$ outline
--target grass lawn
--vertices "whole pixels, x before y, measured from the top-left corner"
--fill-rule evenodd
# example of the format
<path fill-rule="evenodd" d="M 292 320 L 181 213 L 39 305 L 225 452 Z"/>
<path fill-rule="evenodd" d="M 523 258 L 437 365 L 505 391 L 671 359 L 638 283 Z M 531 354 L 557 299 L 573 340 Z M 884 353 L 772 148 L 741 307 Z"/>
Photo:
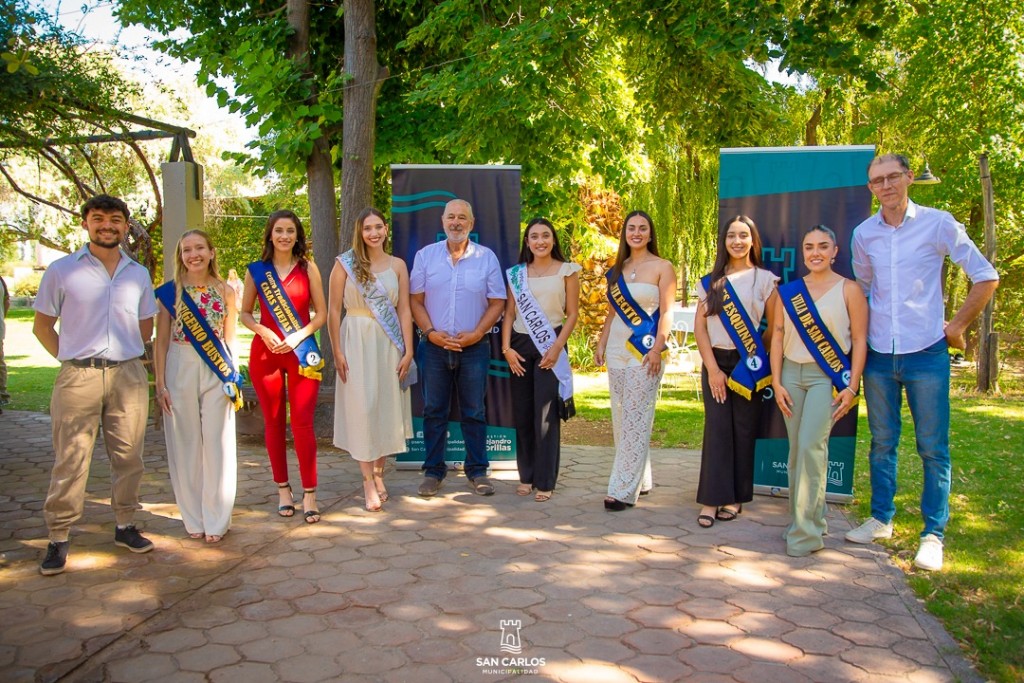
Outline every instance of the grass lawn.
<path fill-rule="evenodd" d="M 1024 680 L 1024 542 L 1024 488 L 1021 484 L 1024 447 L 1024 373 L 1005 370 L 1000 379 L 1002 396 L 980 396 L 973 393 L 974 367 L 954 369 L 951 428 L 953 467 L 950 523 L 946 533 L 945 569 L 938 573 L 916 572 L 911 565 L 921 527 L 919 500 L 921 485 L 921 464 L 915 450 L 909 412 L 904 411 L 904 432 L 900 447 L 899 482 L 894 538 L 883 543 L 891 550 L 895 562 L 907 573 L 909 584 L 960 643 L 987 679 L 1006 682 Z M 58 363 L 41 348 L 31 333 L 32 311 L 15 309 L 7 318 L 6 350 L 13 409 L 46 412 Z M 702 439 L 703 411 L 693 376 L 668 375 L 663 383 L 652 439 L 655 446 L 698 449 Z M 612 445 L 606 374 L 580 372 L 576 377 L 577 417 L 565 424 L 562 436 L 567 443 Z M 865 414 L 861 410 L 852 512 L 861 521 L 869 515 L 870 491 L 867 461 L 869 436 Z M 239 346 L 246 364 L 251 334 L 243 328 Z"/>

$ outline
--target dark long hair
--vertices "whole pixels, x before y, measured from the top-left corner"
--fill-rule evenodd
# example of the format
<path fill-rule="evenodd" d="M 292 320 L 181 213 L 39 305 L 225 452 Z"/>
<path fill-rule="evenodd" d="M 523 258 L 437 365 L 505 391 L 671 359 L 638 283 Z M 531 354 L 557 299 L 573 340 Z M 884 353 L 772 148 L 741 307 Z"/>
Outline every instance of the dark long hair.
<path fill-rule="evenodd" d="M 264 232 L 262 254 L 260 260 L 264 262 L 270 262 L 273 257 L 274 250 L 271 237 L 275 223 L 281 219 L 290 219 L 296 224 L 296 241 L 292 249 L 292 253 L 300 266 L 305 267 L 308 259 L 308 251 L 303 224 L 297 215 L 291 210 L 284 209 L 275 211 L 269 215 Z"/>
<path fill-rule="evenodd" d="M 624 262 L 630 255 L 630 249 L 626 241 L 626 225 L 631 218 L 639 216 L 648 222 L 650 230 L 650 241 L 647 245 L 647 250 L 655 256 L 660 257 L 657 247 L 657 240 L 655 228 L 653 221 L 649 215 L 645 212 L 640 210 L 631 211 L 624 219 L 620 233 L 619 245 L 615 263 L 611 272 L 611 280 L 617 280 L 621 274 Z"/>
<path fill-rule="evenodd" d="M 707 293 L 706 306 L 706 318 L 720 314 L 723 305 L 725 278 L 725 271 L 729 261 L 729 255 L 726 245 L 726 236 L 730 226 L 737 222 L 744 224 L 751 230 L 752 243 L 748 258 L 755 267 L 760 267 L 762 263 L 761 258 L 762 244 L 758 229 L 752 219 L 744 215 L 736 215 L 723 223 L 718 234 L 716 259 L 711 275 L 711 286 Z"/>
<path fill-rule="evenodd" d="M 524 263 L 528 264 L 533 262 L 534 256 L 528 245 L 528 236 L 531 228 L 536 225 L 543 225 L 549 228 L 553 237 L 553 243 L 551 253 L 552 258 L 557 261 L 565 262 L 558 235 L 553 225 L 548 219 L 542 217 L 538 217 L 531 220 L 527 225 L 522 237 L 521 248 L 518 259 L 518 263 Z"/>

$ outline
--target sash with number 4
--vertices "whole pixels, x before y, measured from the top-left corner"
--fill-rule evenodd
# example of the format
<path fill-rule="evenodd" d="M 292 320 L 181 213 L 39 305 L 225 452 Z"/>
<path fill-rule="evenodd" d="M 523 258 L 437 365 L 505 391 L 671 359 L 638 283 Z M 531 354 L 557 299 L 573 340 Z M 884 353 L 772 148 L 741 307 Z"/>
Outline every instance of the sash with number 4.
<path fill-rule="evenodd" d="M 728 387 L 740 395 L 749 400 L 754 393 L 771 384 L 771 374 L 767 351 L 756 326 L 743 306 L 729 280 L 723 276 L 724 288 L 722 310 L 718 315 L 741 357 L 741 362 L 736 365 L 727 382 Z M 710 273 L 701 279 L 702 288 L 710 297 L 711 279 Z"/>
<path fill-rule="evenodd" d="M 241 375 L 237 372 L 232 357 L 223 341 L 217 336 L 204 315 L 190 295 L 183 290 L 182 301 L 183 305 L 178 312 L 176 305 L 176 286 L 173 280 L 165 283 L 155 290 L 156 298 L 161 302 L 171 315 L 172 319 L 176 316 L 180 318 L 184 335 L 200 357 L 215 375 L 222 381 L 225 394 L 236 410 L 240 409 L 243 403 L 240 389 L 243 383 Z"/>

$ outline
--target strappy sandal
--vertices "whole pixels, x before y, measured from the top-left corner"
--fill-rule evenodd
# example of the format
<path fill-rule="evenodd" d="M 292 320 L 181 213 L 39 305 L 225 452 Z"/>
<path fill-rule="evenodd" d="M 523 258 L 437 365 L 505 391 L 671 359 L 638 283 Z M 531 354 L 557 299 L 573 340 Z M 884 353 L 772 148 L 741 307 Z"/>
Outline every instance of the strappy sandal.
<path fill-rule="evenodd" d="M 321 518 L 321 514 L 317 509 L 303 511 L 305 512 L 303 514 L 306 524 L 313 524 L 319 522 Z M 317 489 L 303 489 L 304 496 L 307 494 L 315 494 Z"/>
<path fill-rule="evenodd" d="M 277 485 L 279 489 L 288 489 L 289 495 L 292 499 L 292 504 L 286 505 L 278 505 L 278 514 L 282 517 L 293 517 L 295 512 L 294 500 L 292 494 L 292 488 L 289 482 L 282 484 L 278 483 Z"/>
<path fill-rule="evenodd" d="M 381 466 L 373 468 L 373 475 L 374 485 L 381 503 L 387 502 L 389 498 L 388 492 L 384 486 L 383 479 L 385 467 L 382 464 Z M 378 485 L 377 480 L 381 480 Z"/>
<path fill-rule="evenodd" d="M 538 490 L 533 499 L 537 502 L 545 502 L 551 499 L 553 491 L 542 491 Z"/>
<path fill-rule="evenodd" d="M 520 483 L 515 490 L 516 494 L 520 496 L 528 496 L 533 490 L 532 484 Z"/>
<path fill-rule="evenodd" d="M 364 496 L 365 501 L 364 506 L 365 510 L 369 512 L 379 512 L 383 510 L 383 499 L 381 499 L 376 487 L 374 480 L 374 476 L 363 476 Z M 371 490 L 378 495 L 379 503 L 375 506 L 370 505 L 370 498 L 368 493 Z"/>
<path fill-rule="evenodd" d="M 742 511 L 742 503 L 735 509 L 725 506 L 720 507 L 716 512 L 715 517 L 721 521 L 730 521 L 735 520 Z"/>
<path fill-rule="evenodd" d="M 713 527 L 715 523 L 715 519 L 713 516 L 705 514 L 700 514 L 697 519 L 698 525 L 702 528 L 707 529 Z"/>
<path fill-rule="evenodd" d="M 205 535 L 202 531 L 198 533 L 190 533 L 188 534 L 190 539 L 196 540 L 203 539 Z"/>

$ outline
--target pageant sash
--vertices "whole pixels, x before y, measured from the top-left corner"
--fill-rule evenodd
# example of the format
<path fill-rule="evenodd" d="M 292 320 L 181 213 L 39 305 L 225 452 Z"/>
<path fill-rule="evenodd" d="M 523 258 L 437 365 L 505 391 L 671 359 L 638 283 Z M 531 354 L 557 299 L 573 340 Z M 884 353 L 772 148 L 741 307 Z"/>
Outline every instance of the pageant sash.
<path fill-rule="evenodd" d="M 517 264 L 505 272 L 517 307 L 524 321 L 529 335 L 538 351 L 544 356 L 558 337 L 529 287 L 526 264 Z M 559 396 L 564 403 L 573 400 L 573 381 L 571 368 L 566 349 L 562 348 L 553 370 L 559 381 Z"/>
<path fill-rule="evenodd" d="M 656 340 L 657 330 L 660 317 L 660 310 L 656 310 L 653 315 L 649 315 L 632 297 L 621 273 L 617 281 L 612 282 L 609 271 L 609 279 L 607 291 L 607 297 L 613 309 L 630 330 L 631 334 L 626 344 L 627 349 L 638 359 L 642 361 L 644 356 L 652 349 Z"/>
<path fill-rule="evenodd" d="M 374 277 L 368 283 L 361 283 L 356 276 L 354 271 L 355 259 L 354 251 L 350 249 L 337 257 L 338 261 L 346 271 L 349 279 L 358 290 L 376 319 L 389 339 L 397 349 L 400 355 L 405 356 L 406 349 L 400 321 L 396 308 L 392 303 L 385 288 Z M 400 383 L 403 390 L 417 382 L 418 376 L 416 365 L 413 360 L 405 379 Z"/>
<path fill-rule="evenodd" d="M 248 269 L 253 279 L 257 292 L 269 311 L 279 331 L 285 336 L 300 330 L 303 326 L 298 313 L 284 289 L 275 269 L 271 263 L 258 261 L 249 264 Z M 325 366 L 314 335 L 309 335 L 293 350 L 299 361 L 299 372 L 302 376 L 318 380 L 323 379 L 320 370 Z"/>
<path fill-rule="evenodd" d="M 173 280 L 165 283 L 155 290 L 156 298 L 161 302 L 171 315 L 173 320 L 179 314 L 185 336 L 200 357 L 215 375 L 222 381 L 225 394 L 236 410 L 240 409 L 243 403 L 240 389 L 243 381 L 224 342 L 215 333 L 208 321 L 189 294 L 183 291 L 182 301 L 184 305 L 179 313 L 176 309 L 176 286 Z"/>
<path fill-rule="evenodd" d="M 745 309 L 728 279 L 723 277 L 724 286 L 722 310 L 719 315 L 725 329 L 734 343 L 741 357 L 741 362 L 737 364 L 727 382 L 729 388 L 749 400 L 754 393 L 771 384 L 771 373 L 768 355 L 756 326 Z M 707 296 L 711 291 L 711 277 L 709 273 L 700 280 Z"/>
<path fill-rule="evenodd" d="M 807 288 L 804 280 L 800 278 L 779 287 L 779 293 L 785 310 L 814 361 L 833 383 L 833 395 L 849 387 L 851 375 L 851 363 L 849 357 L 842 349 L 821 318 L 820 313 Z"/>

